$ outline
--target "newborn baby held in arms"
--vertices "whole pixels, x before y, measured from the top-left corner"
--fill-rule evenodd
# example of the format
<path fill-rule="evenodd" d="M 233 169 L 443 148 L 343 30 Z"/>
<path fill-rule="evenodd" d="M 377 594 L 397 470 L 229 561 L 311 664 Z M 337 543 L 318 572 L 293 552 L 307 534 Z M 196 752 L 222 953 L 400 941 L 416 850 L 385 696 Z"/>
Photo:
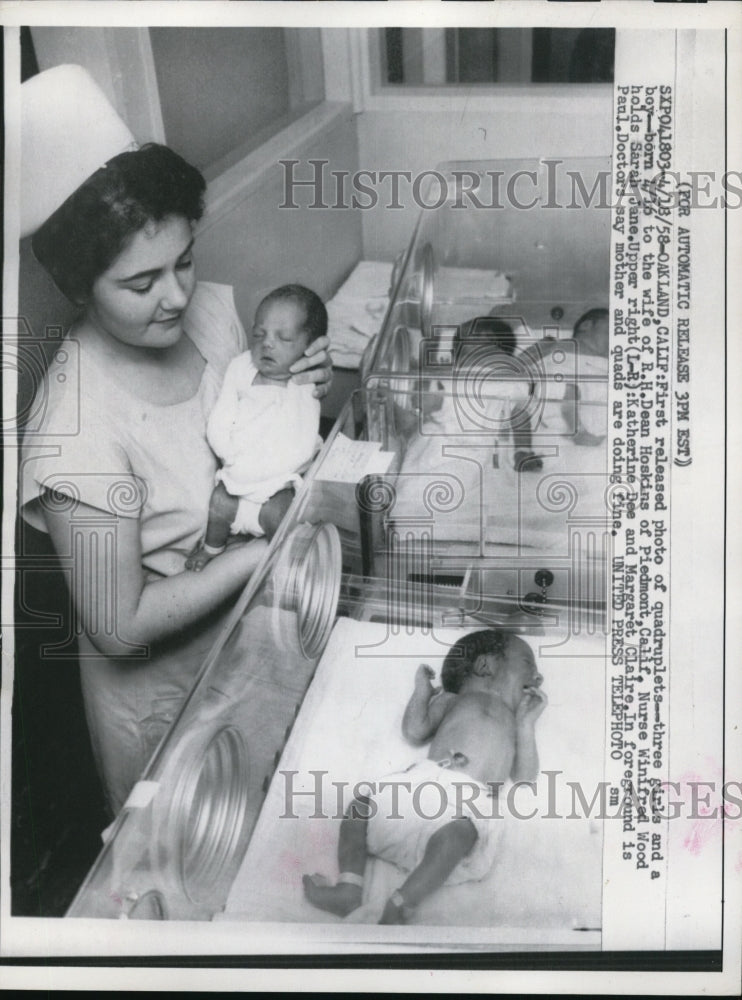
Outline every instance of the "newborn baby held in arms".
<path fill-rule="evenodd" d="M 523 639 L 497 629 L 486 629 L 467 634 L 451 648 L 442 666 L 442 690 L 432 687 L 433 669 L 421 663 L 402 722 L 403 735 L 413 744 L 430 743 L 427 758 L 369 785 L 369 795 L 356 795 L 341 823 L 338 847 L 339 879 L 333 886 L 321 875 L 304 875 L 304 891 L 311 904 L 344 917 L 362 905 L 365 866 L 369 855 L 391 862 L 409 874 L 400 887 L 388 898 L 380 923 L 405 923 L 422 901 L 441 886 L 484 879 L 493 864 L 502 823 L 492 800 L 505 780 L 535 781 L 539 767 L 534 725 L 548 703 L 532 650 Z"/>
<path fill-rule="evenodd" d="M 320 446 L 319 429 L 320 406 L 310 386 L 292 382 L 291 365 L 301 357 L 309 344 L 327 333 L 327 311 L 317 294 L 300 285 L 285 285 L 269 293 L 259 305 L 249 339 L 250 349 L 232 360 L 227 370 L 221 392 L 208 420 L 207 441 L 222 462 L 210 502 L 206 535 L 189 557 L 185 567 L 198 572 L 214 556 L 225 549 L 230 534 L 272 538 L 293 499 L 295 487 Z"/>

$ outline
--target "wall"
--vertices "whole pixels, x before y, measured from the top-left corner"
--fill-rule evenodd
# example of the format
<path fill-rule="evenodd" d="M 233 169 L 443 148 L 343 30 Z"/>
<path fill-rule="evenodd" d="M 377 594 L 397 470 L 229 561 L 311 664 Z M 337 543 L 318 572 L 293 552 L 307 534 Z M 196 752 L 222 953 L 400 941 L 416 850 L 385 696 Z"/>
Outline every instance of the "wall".
<path fill-rule="evenodd" d="M 284 33 L 282 28 L 243 29 L 203 28 L 196 32 L 189 28 L 152 27 L 150 33 L 167 143 L 201 170 L 222 157 L 272 121 L 289 111 L 289 84 Z"/>
<path fill-rule="evenodd" d="M 163 142 L 165 137 L 149 34 L 147 28 L 95 27 L 76 28 L 70 27 L 34 27 L 29 30 L 40 70 L 67 63 L 76 63 L 87 69 L 140 142 L 151 141 Z"/>
<path fill-rule="evenodd" d="M 320 123 L 301 140 L 289 143 L 280 134 L 259 153 L 263 166 L 253 174 L 250 156 L 210 187 L 210 204 L 197 238 L 196 255 L 200 278 L 234 285 L 236 306 L 245 324 L 249 323 L 261 298 L 271 289 L 288 282 L 307 284 L 325 300 L 330 297 L 362 256 L 362 213 L 348 210 L 279 207 L 284 201 L 284 171 L 278 161 L 286 157 L 303 161 L 314 158 L 328 159 L 335 168 L 353 171 L 359 168 L 355 124 L 350 106 L 324 106 L 306 117 Z M 301 205 L 312 197 L 296 196 L 296 203 Z M 222 197 L 221 188 L 231 189 Z"/>
<path fill-rule="evenodd" d="M 19 258 L 19 307 L 21 336 L 29 339 L 24 341 L 18 373 L 18 410 L 20 422 L 24 423 L 33 415 L 30 407 L 40 379 L 56 349 L 61 333 L 66 332 L 75 317 L 77 310 L 57 289 L 45 271 L 33 256 L 30 238 L 20 241 Z"/>
<path fill-rule="evenodd" d="M 578 86 L 563 96 L 547 94 L 540 101 L 530 88 L 519 94 L 510 90 L 501 97 L 425 98 L 414 95 L 399 99 L 371 98 L 368 109 L 357 117 L 360 168 L 371 170 L 408 170 L 414 173 L 432 169 L 443 161 L 502 158 L 611 156 L 612 149 L 612 86 L 594 85 L 587 90 Z M 362 211 L 364 258 L 390 260 L 408 243 L 419 212 L 411 199 L 400 198 L 405 208 L 392 211 L 383 207 L 389 190 L 389 181 L 380 189 L 384 196 L 377 207 Z"/>

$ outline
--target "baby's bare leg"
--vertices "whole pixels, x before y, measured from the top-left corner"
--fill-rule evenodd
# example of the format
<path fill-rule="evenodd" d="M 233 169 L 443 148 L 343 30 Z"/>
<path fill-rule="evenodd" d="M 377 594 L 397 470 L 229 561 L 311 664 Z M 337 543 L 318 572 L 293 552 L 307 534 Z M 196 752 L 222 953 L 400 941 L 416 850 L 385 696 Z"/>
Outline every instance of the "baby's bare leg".
<path fill-rule="evenodd" d="M 266 539 L 270 541 L 284 517 L 294 499 L 294 490 L 286 487 L 275 494 L 262 504 L 258 517 L 258 521 L 265 534 Z"/>
<path fill-rule="evenodd" d="M 353 801 L 341 823 L 338 846 L 338 863 L 340 875 L 337 885 L 322 885 L 318 876 L 303 875 L 304 893 L 313 905 L 341 916 L 346 916 L 360 905 L 362 900 L 362 885 L 367 855 L 366 846 L 367 827 L 369 804 L 368 800 L 362 797 Z"/>
<path fill-rule="evenodd" d="M 387 903 L 380 923 L 385 924 L 405 923 L 405 910 L 415 908 L 423 899 L 442 886 L 455 867 L 473 848 L 478 836 L 476 829 L 469 818 L 463 817 L 452 820 L 433 834 L 428 842 L 422 861 L 410 874 L 398 892 L 394 894 Z"/>
<path fill-rule="evenodd" d="M 210 500 L 209 511 L 205 542 L 208 546 L 214 548 L 226 545 L 229 537 L 230 528 L 237 513 L 239 505 L 239 498 L 228 493 L 223 483 L 219 482 L 214 489 Z"/>
<path fill-rule="evenodd" d="M 186 561 L 186 569 L 198 572 L 206 565 L 217 551 L 224 548 L 228 540 L 231 526 L 238 510 L 239 498 L 228 493 L 223 484 L 219 482 L 214 489 L 210 499 L 208 519 L 205 539 L 197 545 L 189 555 Z"/>
<path fill-rule="evenodd" d="M 570 425 L 574 425 L 575 432 L 573 438 L 573 442 L 578 445 L 596 447 L 604 441 L 605 435 L 596 435 L 586 430 L 582 424 L 579 411 L 580 391 L 576 385 L 568 384 L 565 388 L 565 393 L 561 408 L 565 421 Z"/>
<path fill-rule="evenodd" d="M 543 461 L 532 451 L 532 431 L 528 413 L 524 412 L 510 418 L 511 431 L 515 447 L 514 462 L 514 468 L 518 471 L 540 471 L 543 467 Z"/>

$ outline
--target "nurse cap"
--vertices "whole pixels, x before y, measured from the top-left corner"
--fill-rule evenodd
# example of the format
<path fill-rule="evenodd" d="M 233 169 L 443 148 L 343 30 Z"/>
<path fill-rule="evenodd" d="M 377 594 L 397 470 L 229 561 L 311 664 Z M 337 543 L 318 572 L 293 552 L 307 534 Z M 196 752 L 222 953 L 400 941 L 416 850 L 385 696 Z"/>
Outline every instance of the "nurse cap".
<path fill-rule="evenodd" d="M 69 64 L 57 66 L 31 78 L 21 86 L 21 237 L 32 234 L 95 172 L 116 155 L 137 147 L 135 139 L 98 85 L 83 67 Z"/>

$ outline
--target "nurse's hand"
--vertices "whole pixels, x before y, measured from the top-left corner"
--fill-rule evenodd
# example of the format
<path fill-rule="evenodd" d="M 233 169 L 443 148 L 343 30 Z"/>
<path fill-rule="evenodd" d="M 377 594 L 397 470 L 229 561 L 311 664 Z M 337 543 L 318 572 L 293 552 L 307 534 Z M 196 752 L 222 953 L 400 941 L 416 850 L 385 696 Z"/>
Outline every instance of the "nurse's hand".
<path fill-rule="evenodd" d="M 314 397 L 320 399 L 328 393 L 332 378 L 332 359 L 329 348 L 330 342 L 328 337 L 324 336 L 312 342 L 307 348 L 303 356 L 296 361 L 289 369 L 295 377 L 295 381 L 301 384 L 314 383 Z"/>

